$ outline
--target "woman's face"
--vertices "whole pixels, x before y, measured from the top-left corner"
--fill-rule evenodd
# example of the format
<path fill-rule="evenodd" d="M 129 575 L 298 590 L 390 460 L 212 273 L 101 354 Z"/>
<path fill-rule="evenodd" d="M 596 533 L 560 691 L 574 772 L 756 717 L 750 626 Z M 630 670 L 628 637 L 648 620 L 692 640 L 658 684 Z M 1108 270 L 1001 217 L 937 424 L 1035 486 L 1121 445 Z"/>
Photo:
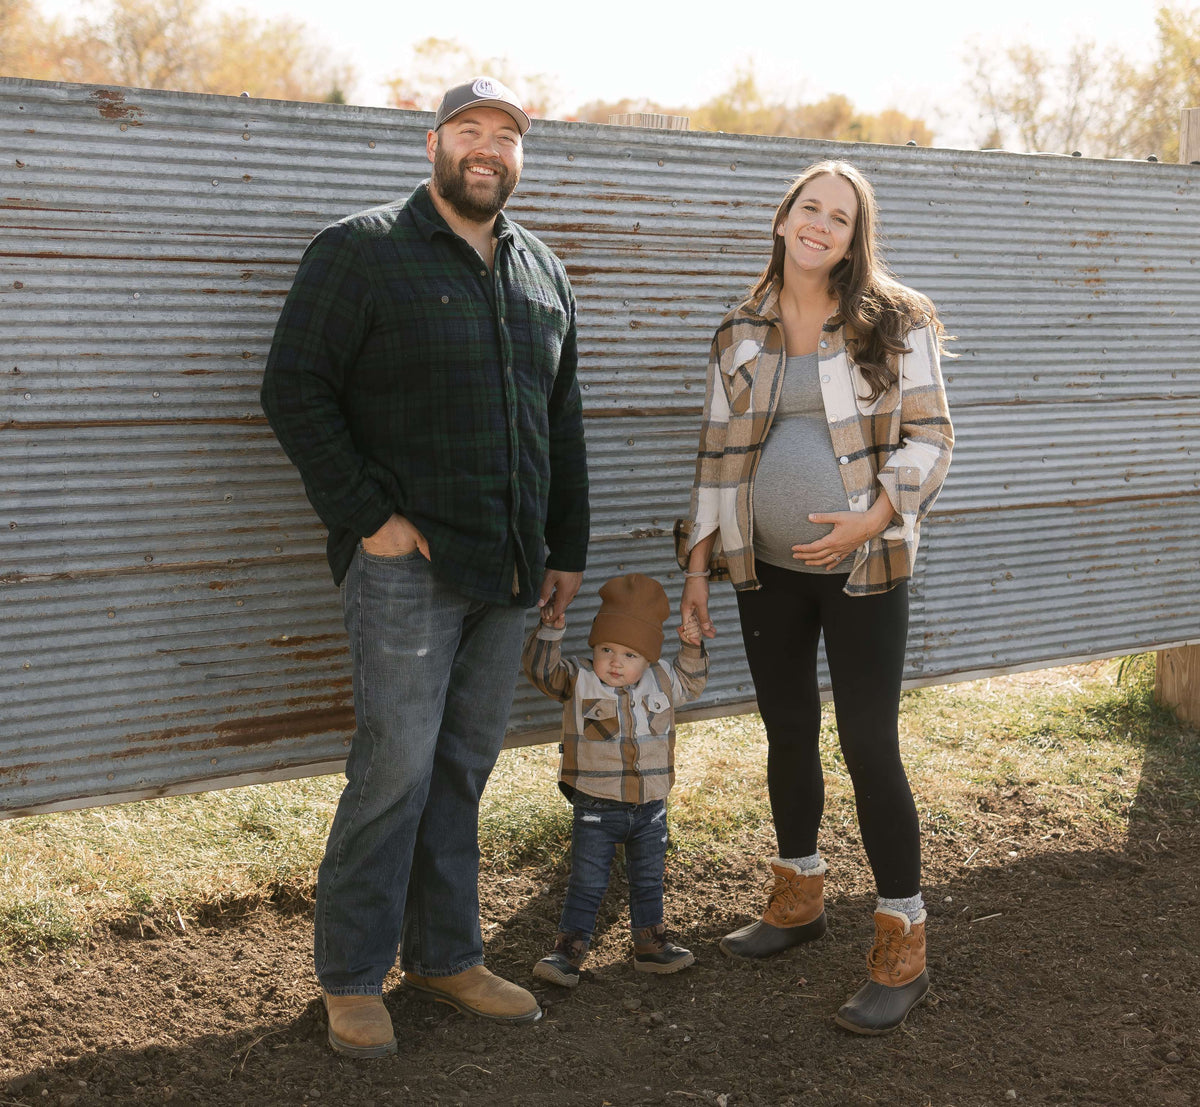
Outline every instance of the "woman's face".
<path fill-rule="evenodd" d="M 827 273 L 849 253 L 858 216 L 858 200 L 852 185 L 844 177 L 824 174 L 809 181 L 797 196 L 785 220 L 776 227 L 776 233 L 783 237 L 785 248 L 785 283 L 787 270 L 794 268 L 811 273 Z"/>

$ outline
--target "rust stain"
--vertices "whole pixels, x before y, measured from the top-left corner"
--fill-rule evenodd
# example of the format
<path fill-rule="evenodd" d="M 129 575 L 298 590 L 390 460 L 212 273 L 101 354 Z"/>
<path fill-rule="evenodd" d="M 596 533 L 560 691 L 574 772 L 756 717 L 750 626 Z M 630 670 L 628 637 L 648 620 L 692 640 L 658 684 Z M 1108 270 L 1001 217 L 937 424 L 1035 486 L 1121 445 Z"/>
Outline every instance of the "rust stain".
<path fill-rule="evenodd" d="M 225 722 L 214 725 L 206 724 L 172 728 L 151 733 L 127 735 L 121 740 L 125 747 L 106 753 L 106 758 L 114 760 L 148 756 L 151 752 L 216 750 L 232 747 L 243 748 L 330 732 L 351 733 L 355 726 L 353 705 L 347 703 L 308 710 Z"/>
<path fill-rule="evenodd" d="M 122 121 L 131 126 L 142 126 L 140 118 L 145 114 L 143 109 L 134 105 L 126 104 L 123 93 L 117 90 L 103 89 L 96 89 L 91 94 L 92 99 L 97 103 L 99 112 L 103 118 Z"/>
<path fill-rule="evenodd" d="M 659 408 L 616 407 L 591 408 L 585 407 L 584 418 L 656 417 L 664 415 L 664 410 Z M 690 407 L 671 408 L 670 415 L 678 415 L 696 416 L 702 413 L 702 405 Z"/>
<path fill-rule="evenodd" d="M 40 766 L 34 762 L 29 764 L 24 764 L 14 765 L 6 767 L 0 766 L 0 779 L 7 777 L 16 777 L 21 774 L 29 774 L 35 772 Z M 22 785 L 28 782 L 25 780 L 21 780 Z"/>
<path fill-rule="evenodd" d="M 345 656 L 348 652 L 343 646 L 320 650 L 299 650 L 289 652 L 288 656 L 297 661 L 308 661 L 327 660 L 331 658 Z"/>
<path fill-rule="evenodd" d="M 268 426 L 265 416 L 248 415 L 240 417 L 192 418 L 144 420 L 88 420 L 26 421 L 9 420 L 0 424 L 0 429 L 18 429 L 23 431 L 70 430 L 89 428 L 131 428 L 161 426 L 203 426 L 218 425 L 241 426 Z"/>
<path fill-rule="evenodd" d="M 292 648 L 298 645 L 309 645 L 334 641 L 340 641 L 344 639 L 344 634 L 332 634 L 301 636 L 282 636 L 268 640 L 268 644 L 277 648 Z"/>
<path fill-rule="evenodd" d="M 356 724 L 352 706 L 344 705 L 290 714 L 227 722 L 216 726 L 216 733 L 228 744 L 240 747 L 267 744 L 283 739 L 295 738 L 330 732 L 352 732 Z"/>

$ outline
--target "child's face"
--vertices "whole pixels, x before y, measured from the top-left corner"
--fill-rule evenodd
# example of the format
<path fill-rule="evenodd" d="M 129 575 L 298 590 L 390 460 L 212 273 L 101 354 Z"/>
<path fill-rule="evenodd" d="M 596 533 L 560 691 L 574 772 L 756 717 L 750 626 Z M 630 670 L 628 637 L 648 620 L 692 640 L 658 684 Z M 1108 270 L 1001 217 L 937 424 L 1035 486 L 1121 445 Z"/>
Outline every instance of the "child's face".
<path fill-rule="evenodd" d="M 603 683 L 611 687 L 622 687 L 636 684 L 641 678 L 650 664 L 647 658 L 631 648 L 615 643 L 604 642 L 596 645 L 593 651 L 593 670 Z"/>

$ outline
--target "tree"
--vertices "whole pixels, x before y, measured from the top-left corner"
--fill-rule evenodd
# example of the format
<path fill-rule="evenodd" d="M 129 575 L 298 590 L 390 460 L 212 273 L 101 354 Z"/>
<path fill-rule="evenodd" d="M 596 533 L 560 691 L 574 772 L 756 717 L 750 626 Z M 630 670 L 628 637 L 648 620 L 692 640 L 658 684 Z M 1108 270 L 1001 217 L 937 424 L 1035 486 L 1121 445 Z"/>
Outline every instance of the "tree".
<path fill-rule="evenodd" d="M 1177 156 L 1180 108 L 1200 105 L 1200 9 L 1191 11 L 1165 5 L 1157 11 L 1157 53 L 1149 64 L 1139 69 L 1117 50 L 1100 51 L 1091 40 L 1081 39 L 1072 44 L 1062 62 L 1027 43 L 1014 43 L 998 54 L 976 45 L 969 55 L 974 71 L 968 86 L 981 122 L 977 137 L 985 147 L 1008 145 L 1030 151 L 1070 153 L 1077 150 L 1092 156 L 1107 157 L 1156 155 L 1171 161 Z"/>
<path fill-rule="evenodd" d="M 233 94 L 248 92 L 254 96 L 320 101 L 343 95 L 356 81 L 351 65 L 330 56 L 326 48 L 303 23 L 288 19 L 265 21 L 242 12 L 209 18 L 205 13 L 205 0 L 110 0 L 97 18 L 80 17 L 70 26 L 41 16 L 32 0 L 0 0 L 0 59 L 7 74 L 31 78 Z"/>
<path fill-rule="evenodd" d="M 551 114 L 559 98 L 553 79 L 543 74 L 521 75 L 506 57 L 481 58 L 456 40 L 430 37 L 412 46 L 412 61 L 403 72 L 384 82 L 389 90 L 388 105 L 413 110 L 435 110 L 446 88 L 482 75 L 491 76 L 511 88 L 530 117 L 545 117 Z"/>
<path fill-rule="evenodd" d="M 65 79 L 70 80 L 87 79 L 71 75 L 70 57 L 87 57 L 87 45 L 67 30 L 60 19 L 48 20 L 41 13 L 32 0 L 0 0 L 0 73 L 44 80 Z"/>
<path fill-rule="evenodd" d="M 1131 67 L 1124 73 L 1124 89 L 1128 112 L 1121 131 L 1126 149 L 1136 157 L 1155 153 L 1169 162 L 1178 159 L 1181 109 L 1200 107 L 1200 7 L 1187 12 L 1180 8 L 1167 6 L 1159 9 L 1156 17 L 1157 35 L 1157 55 L 1152 65 L 1142 72 Z"/>
<path fill-rule="evenodd" d="M 693 107 L 665 107 L 650 100 L 593 101 L 579 108 L 579 119 L 606 123 L 611 115 L 638 112 L 688 116 L 690 129 L 743 133 L 899 144 L 912 140 L 924 145 L 932 144 L 933 134 L 926 124 L 895 109 L 887 109 L 877 115 L 858 113 L 847 96 L 832 94 L 817 102 L 793 104 L 768 97 L 759 87 L 751 69 L 746 66 L 737 72 L 728 87 L 701 105 Z"/>

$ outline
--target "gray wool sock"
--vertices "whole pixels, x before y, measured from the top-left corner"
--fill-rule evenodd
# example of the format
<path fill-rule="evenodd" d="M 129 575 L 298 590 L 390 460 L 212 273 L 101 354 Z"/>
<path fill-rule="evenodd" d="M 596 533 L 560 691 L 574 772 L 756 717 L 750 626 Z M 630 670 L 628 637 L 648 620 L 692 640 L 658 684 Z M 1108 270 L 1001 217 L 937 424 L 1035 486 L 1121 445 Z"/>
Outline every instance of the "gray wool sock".
<path fill-rule="evenodd" d="M 904 914 L 913 922 L 917 921 L 924 906 L 922 895 L 919 892 L 913 896 L 904 898 L 894 898 L 878 897 L 876 909 L 884 908 Z"/>
<path fill-rule="evenodd" d="M 818 851 L 814 854 L 800 858 L 780 858 L 799 869 L 801 873 L 807 875 L 816 872 L 822 868 L 822 860 Z"/>

